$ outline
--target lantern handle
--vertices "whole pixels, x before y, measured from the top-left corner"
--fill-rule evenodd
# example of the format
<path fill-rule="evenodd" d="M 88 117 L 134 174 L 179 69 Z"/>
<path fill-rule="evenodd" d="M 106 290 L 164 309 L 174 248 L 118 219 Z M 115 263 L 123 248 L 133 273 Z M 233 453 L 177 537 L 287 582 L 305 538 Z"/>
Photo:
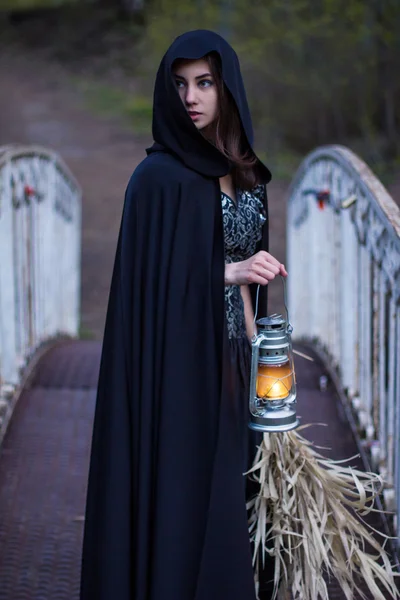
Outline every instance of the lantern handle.
<path fill-rule="evenodd" d="M 290 334 L 294 330 L 289 321 L 289 312 L 287 304 L 287 297 L 286 278 L 281 275 L 281 279 L 283 284 L 284 296 L 284 303 L 286 314 L 287 326 L 287 330 Z M 253 322 L 254 328 L 254 332 L 255 332 L 253 337 L 256 337 L 256 322 L 258 310 L 259 295 L 260 287 L 259 283 L 257 287 L 256 298 L 256 302 L 254 318 Z"/>
<path fill-rule="evenodd" d="M 289 316 L 289 312 L 287 299 L 287 295 L 286 278 L 281 275 L 284 291 L 284 304 L 286 312 L 287 328 L 288 333 L 292 334 L 293 328 L 291 324 L 290 325 Z"/>

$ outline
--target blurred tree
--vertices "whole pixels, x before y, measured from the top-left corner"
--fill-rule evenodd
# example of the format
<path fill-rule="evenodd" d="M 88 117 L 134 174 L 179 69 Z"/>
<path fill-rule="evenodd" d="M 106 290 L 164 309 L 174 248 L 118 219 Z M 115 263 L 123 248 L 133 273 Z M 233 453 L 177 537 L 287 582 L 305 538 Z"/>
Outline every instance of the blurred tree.
<path fill-rule="evenodd" d="M 49 8 L 56 8 L 61 5 L 71 4 L 80 1 L 78 0 L 0 0 L 0 10 L 1 12 L 5 11 L 9 12 L 18 11 L 33 11 L 38 9 Z"/>
<path fill-rule="evenodd" d="M 132 16 L 140 15 L 143 13 L 145 6 L 144 0 L 119 0 L 122 9 L 125 14 Z"/>
<path fill-rule="evenodd" d="M 257 0 L 250 5 L 243 0 L 236 0 L 235 44 L 244 60 L 244 67 L 249 75 L 251 97 L 266 137 L 271 138 L 271 130 L 275 135 L 272 143 L 288 145 L 303 153 L 315 144 L 362 139 L 366 141 L 374 155 L 383 145 L 383 156 L 390 150 L 391 155 L 399 151 L 398 125 L 399 121 L 399 35 L 400 3 L 394 0 L 269 0 L 267 5 Z"/>
<path fill-rule="evenodd" d="M 95 3 L 100 6 L 109 8 L 119 12 L 122 17 L 126 19 L 131 19 L 142 22 L 144 23 L 146 10 L 149 10 L 149 0 L 87 0 Z"/>
<path fill-rule="evenodd" d="M 391 144 L 396 144 L 398 136 L 397 132 L 396 113 L 396 94 L 399 90 L 399 76 L 398 76 L 400 65 L 399 57 L 400 51 L 400 39 L 399 35 L 400 19 L 400 13 L 398 2 L 393 0 L 375 0 L 374 6 L 376 25 L 377 71 L 378 79 L 378 83 L 383 92 L 380 102 L 383 116 L 381 124 L 385 131 L 387 137 Z"/>

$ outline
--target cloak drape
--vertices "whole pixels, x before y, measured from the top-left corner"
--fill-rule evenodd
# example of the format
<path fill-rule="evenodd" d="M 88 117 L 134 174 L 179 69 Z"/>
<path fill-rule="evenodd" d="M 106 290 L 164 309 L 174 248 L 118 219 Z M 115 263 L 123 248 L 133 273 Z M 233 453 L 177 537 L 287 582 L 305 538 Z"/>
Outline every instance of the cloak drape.
<path fill-rule="evenodd" d="M 96 406 L 88 487 L 82 565 L 81 600 L 254 600 L 255 596 L 245 502 L 245 479 L 242 473 L 241 445 L 230 398 L 232 373 L 225 322 L 224 291 L 224 247 L 219 178 L 231 168 L 226 159 L 197 132 L 180 99 L 171 76 L 172 63 L 177 57 L 198 58 L 214 50 L 221 56 L 224 80 L 237 104 L 250 148 L 252 141 L 251 123 L 237 59 L 231 47 L 215 33 L 199 31 L 180 36 L 165 55 L 157 76 L 155 92 L 153 134 L 156 142 L 145 160 L 136 168 L 127 188 L 109 298 Z M 268 182 L 269 171 L 259 162 L 260 177 Z"/>

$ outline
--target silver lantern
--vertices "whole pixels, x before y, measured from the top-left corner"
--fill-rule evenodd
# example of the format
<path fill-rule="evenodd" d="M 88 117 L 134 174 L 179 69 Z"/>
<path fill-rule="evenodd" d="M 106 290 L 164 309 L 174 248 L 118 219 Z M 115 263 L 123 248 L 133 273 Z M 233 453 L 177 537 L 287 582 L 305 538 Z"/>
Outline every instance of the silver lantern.
<path fill-rule="evenodd" d="M 252 340 L 252 356 L 250 386 L 250 398 L 249 402 L 250 414 L 249 428 L 263 432 L 281 432 L 288 431 L 297 427 L 299 423 L 296 413 L 296 387 L 291 334 L 293 329 L 289 322 L 288 312 L 286 320 L 279 314 L 274 314 L 256 321 L 257 331 Z M 286 283 L 282 277 L 284 285 L 286 308 Z"/>

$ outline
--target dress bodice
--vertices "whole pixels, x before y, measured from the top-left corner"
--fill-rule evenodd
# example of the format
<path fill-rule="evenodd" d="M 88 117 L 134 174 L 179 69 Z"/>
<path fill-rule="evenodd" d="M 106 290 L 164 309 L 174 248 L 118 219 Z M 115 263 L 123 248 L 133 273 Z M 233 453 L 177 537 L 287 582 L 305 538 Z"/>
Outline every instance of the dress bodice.
<path fill-rule="evenodd" d="M 262 227 L 266 220 L 264 205 L 264 186 L 260 185 L 249 191 L 238 190 L 234 200 L 221 191 L 221 197 L 223 216 L 225 259 L 226 263 L 244 261 L 255 253 L 256 247 L 262 236 Z M 225 286 L 225 305 L 229 339 L 246 337 L 246 331 L 243 302 L 239 285 Z"/>

